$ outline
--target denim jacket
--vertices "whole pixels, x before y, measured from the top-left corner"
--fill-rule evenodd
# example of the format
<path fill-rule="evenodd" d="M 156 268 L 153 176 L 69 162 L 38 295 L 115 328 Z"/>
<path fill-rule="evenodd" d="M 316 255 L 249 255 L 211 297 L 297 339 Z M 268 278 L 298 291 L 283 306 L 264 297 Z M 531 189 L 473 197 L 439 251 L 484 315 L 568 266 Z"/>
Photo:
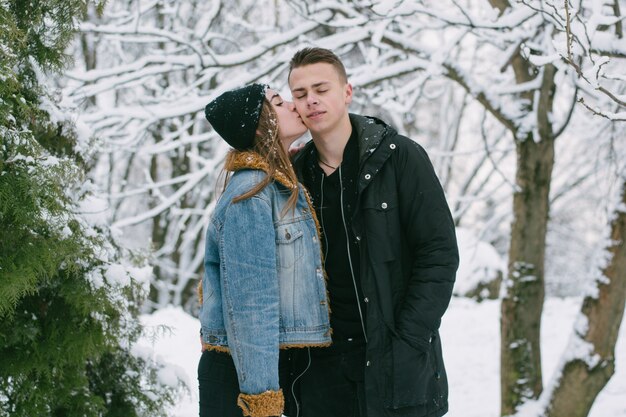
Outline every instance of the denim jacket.
<path fill-rule="evenodd" d="M 240 391 L 238 402 L 246 415 L 255 415 L 254 409 L 264 409 L 268 406 L 281 414 L 284 400 L 279 385 L 278 368 L 279 348 L 318 346 L 328 346 L 331 342 L 331 334 L 325 277 L 322 265 L 318 224 L 307 193 L 301 185 L 293 183 L 285 176 L 275 172 L 271 183 L 253 197 L 234 203 L 233 198 L 244 194 L 266 177 L 267 165 L 258 154 L 251 152 L 238 152 L 227 164 L 226 169 L 234 172 L 223 194 L 217 203 L 207 230 L 205 257 L 205 272 L 200 288 L 200 317 L 203 348 L 229 352 L 233 358 L 238 376 Z M 283 213 L 291 189 L 296 186 L 300 189 L 296 208 Z"/>

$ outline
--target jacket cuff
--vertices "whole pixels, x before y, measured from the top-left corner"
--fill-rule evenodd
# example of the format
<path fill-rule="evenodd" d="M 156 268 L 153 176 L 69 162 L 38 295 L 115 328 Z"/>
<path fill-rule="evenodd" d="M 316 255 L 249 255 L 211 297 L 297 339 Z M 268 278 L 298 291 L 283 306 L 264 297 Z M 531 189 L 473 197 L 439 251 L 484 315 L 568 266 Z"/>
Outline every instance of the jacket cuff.
<path fill-rule="evenodd" d="M 281 416 L 284 408 L 284 398 L 282 388 L 277 391 L 268 391 L 258 394 L 247 394 L 241 393 L 239 394 L 237 403 L 240 408 L 242 408 L 244 416 L 257 417 Z"/>

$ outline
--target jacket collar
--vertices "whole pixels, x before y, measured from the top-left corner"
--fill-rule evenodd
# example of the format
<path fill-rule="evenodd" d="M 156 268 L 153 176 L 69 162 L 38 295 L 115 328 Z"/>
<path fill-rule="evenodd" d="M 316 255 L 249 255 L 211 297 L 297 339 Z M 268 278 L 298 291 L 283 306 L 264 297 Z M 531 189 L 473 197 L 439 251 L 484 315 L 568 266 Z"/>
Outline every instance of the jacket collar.
<path fill-rule="evenodd" d="M 351 113 L 349 116 L 353 129 L 357 130 L 357 135 L 359 142 L 359 162 L 361 166 L 376 150 L 380 144 L 387 136 L 395 134 L 396 132 L 393 128 L 378 118 L 367 116 L 363 116 Z"/>
<path fill-rule="evenodd" d="M 359 172 L 357 180 L 357 185 L 359 194 L 371 183 L 373 179 L 380 171 L 382 167 L 391 155 L 394 147 L 386 145 L 390 142 L 389 138 L 395 137 L 397 133 L 394 129 L 379 119 L 372 117 L 350 114 L 350 119 L 354 129 L 357 131 L 357 135 L 359 142 Z"/>
<path fill-rule="evenodd" d="M 351 124 L 357 133 L 359 152 L 359 168 L 358 189 L 359 193 L 370 183 L 370 179 L 376 175 L 384 163 L 392 153 L 392 149 L 387 146 L 380 146 L 383 141 L 387 138 L 397 136 L 397 131 L 378 118 L 349 113 Z M 315 164 L 315 152 L 314 143 L 311 139 L 306 145 L 294 158 L 293 163 L 298 178 L 302 178 L 305 170 L 305 164 Z M 368 173 L 370 176 L 365 178 Z"/>
<path fill-rule="evenodd" d="M 225 163 L 225 170 L 236 172 L 236 171 L 249 169 L 260 170 L 264 172 L 274 180 L 284 186 L 291 189 L 298 187 L 283 172 L 279 171 L 270 172 L 269 165 L 263 157 L 257 153 L 252 151 L 233 151 L 233 153 L 228 156 Z"/>
<path fill-rule="evenodd" d="M 359 144 L 359 165 L 362 166 L 364 161 L 373 154 L 385 137 L 398 134 L 393 128 L 378 118 L 368 116 L 364 116 L 350 113 L 349 115 L 352 126 L 356 130 Z M 294 163 L 298 163 L 304 156 L 313 153 L 314 144 L 311 139 L 306 145 L 294 158 Z"/>

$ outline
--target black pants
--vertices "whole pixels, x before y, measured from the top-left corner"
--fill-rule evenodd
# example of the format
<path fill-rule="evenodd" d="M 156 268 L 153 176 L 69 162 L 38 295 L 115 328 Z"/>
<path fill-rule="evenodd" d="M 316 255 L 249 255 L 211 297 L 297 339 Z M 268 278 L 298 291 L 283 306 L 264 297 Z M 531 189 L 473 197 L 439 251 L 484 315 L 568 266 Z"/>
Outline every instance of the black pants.
<path fill-rule="evenodd" d="M 229 354 L 215 351 L 204 351 L 198 364 L 199 400 L 200 417 L 243 417 L 242 409 L 237 405 L 237 398 L 240 392 L 236 370 L 232 358 Z M 287 382 L 289 378 L 289 361 L 288 352 L 281 351 L 279 359 L 279 372 L 280 384 L 286 397 L 288 393 Z"/>
<path fill-rule="evenodd" d="M 351 346 L 335 342 L 332 347 L 325 349 L 311 349 L 310 366 L 300 379 L 301 412 L 299 417 L 366 417 L 365 405 L 364 384 L 365 349 L 364 345 Z"/>

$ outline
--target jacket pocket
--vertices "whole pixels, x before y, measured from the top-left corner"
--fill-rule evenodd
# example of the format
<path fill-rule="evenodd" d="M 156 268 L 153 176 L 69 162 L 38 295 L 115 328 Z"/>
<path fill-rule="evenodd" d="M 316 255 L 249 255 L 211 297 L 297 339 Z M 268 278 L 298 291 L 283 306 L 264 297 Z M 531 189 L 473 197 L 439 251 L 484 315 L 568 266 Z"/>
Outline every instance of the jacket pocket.
<path fill-rule="evenodd" d="M 415 349 L 402 339 L 397 337 L 392 337 L 392 355 L 393 365 L 392 388 L 392 408 L 396 409 L 409 406 L 416 406 L 427 402 L 427 394 L 430 381 L 434 374 L 434 358 L 430 350 L 426 352 L 422 352 Z"/>
<path fill-rule="evenodd" d="M 366 232 L 370 256 L 372 260 L 383 262 L 395 260 L 397 255 L 393 251 L 391 242 L 399 236 L 392 236 L 390 226 L 393 222 L 389 219 L 398 216 L 397 204 L 391 200 L 387 203 L 383 198 L 379 201 L 375 202 L 368 202 L 363 204 L 364 223 L 366 226 Z"/>
<path fill-rule="evenodd" d="M 285 224 L 277 227 L 275 231 L 276 235 L 277 261 L 277 268 L 292 268 L 297 261 L 303 256 L 303 238 L 302 240 L 303 231 L 295 226 L 295 224 Z"/>

